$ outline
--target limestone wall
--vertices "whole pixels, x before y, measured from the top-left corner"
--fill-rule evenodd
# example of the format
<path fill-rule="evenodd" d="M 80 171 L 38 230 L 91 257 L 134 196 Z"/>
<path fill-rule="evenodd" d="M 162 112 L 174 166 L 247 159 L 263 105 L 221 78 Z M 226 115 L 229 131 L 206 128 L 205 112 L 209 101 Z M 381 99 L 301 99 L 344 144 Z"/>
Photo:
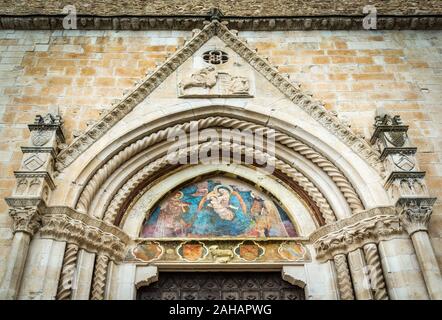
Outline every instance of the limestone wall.
<path fill-rule="evenodd" d="M 380 32 L 358 31 L 302 31 L 280 32 L 244 32 L 239 34 L 283 72 L 287 72 L 318 98 L 326 102 L 327 108 L 336 112 L 351 123 L 353 129 L 367 138 L 371 137 L 374 114 L 377 107 L 383 107 L 395 114 L 400 114 L 405 123 L 410 125 L 409 133 L 412 141 L 419 149 L 418 156 L 422 169 L 427 171 L 427 181 L 431 195 L 442 198 L 442 108 L 440 102 L 442 98 L 442 31 L 386 31 Z M 10 231 L 11 221 L 7 213 L 7 206 L 3 198 L 10 195 L 14 184 L 13 170 L 18 169 L 21 156 L 20 146 L 25 144 L 28 133 L 27 124 L 33 122 L 35 115 L 58 111 L 65 121 L 65 132 L 68 142 L 99 118 L 102 113 L 110 108 L 111 101 L 118 98 L 139 79 L 183 43 L 189 32 L 165 31 L 24 31 L 2 30 L 0 34 L 0 242 L 0 275 L 3 271 L 4 263 L 12 235 Z M 442 266 L 442 201 L 438 200 L 430 226 L 433 244 Z"/>

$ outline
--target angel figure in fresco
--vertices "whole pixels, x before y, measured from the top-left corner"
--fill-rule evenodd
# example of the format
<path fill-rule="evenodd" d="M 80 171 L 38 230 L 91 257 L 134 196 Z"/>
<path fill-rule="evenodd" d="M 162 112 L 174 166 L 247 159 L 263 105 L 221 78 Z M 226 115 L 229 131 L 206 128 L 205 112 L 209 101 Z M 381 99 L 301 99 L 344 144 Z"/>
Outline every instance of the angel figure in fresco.
<path fill-rule="evenodd" d="M 183 193 L 180 191 L 174 194 L 171 198 L 161 206 L 155 233 L 158 236 L 170 237 L 171 236 L 185 236 L 186 232 L 187 225 L 182 216 L 182 215 L 188 211 L 190 204 L 182 201 Z"/>
<path fill-rule="evenodd" d="M 255 228 L 256 236 L 260 237 L 279 236 L 288 236 L 287 232 L 283 226 L 283 223 L 279 214 L 276 208 L 272 204 L 253 192 L 251 192 L 251 196 L 253 199 L 253 201 L 250 212 L 255 222 Z"/>
<path fill-rule="evenodd" d="M 231 195 L 237 198 L 241 206 L 242 212 L 246 213 L 247 209 L 246 205 L 240 194 L 232 189 L 231 187 L 224 185 L 219 185 L 214 187 L 213 191 L 212 191 L 202 198 L 197 209 L 200 211 L 207 200 L 209 202 L 208 206 L 212 208 L 216 212 L 220 218 L 224 220 L 231 221 L 235 218 L 235 212 L 240 208 L 231 205 L 230 201 Z"/>

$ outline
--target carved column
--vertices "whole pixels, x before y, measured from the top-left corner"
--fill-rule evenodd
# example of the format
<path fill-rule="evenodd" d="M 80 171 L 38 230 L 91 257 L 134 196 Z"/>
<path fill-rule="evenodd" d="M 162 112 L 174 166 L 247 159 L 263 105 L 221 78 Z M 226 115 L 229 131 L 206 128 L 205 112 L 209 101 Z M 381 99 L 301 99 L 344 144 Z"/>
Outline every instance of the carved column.
<path fill-rule="evenodd" d="M 370 287 L 372 291 L 375 300 L 387 300 L 389 299 L 388 295 L 382 267 L 381 260 L 378 249 L 376 244 L 372 243 L 366 244 L 363 248 L 367 265 L 368 273 L 370 277 Z"/>
<path fill-rule="evenodd" d="M 398 204 L 402 224 L 411 237 L 418 261 L 431 299 L 438 300 L 442 300 L 442 279 L 440 270 L 438 264 L 428 233 L 428 225 L 432 211 L 432 207 L 436 199 L 432 198 L 421 199 L 401 199 Z"/>
<path fill-rule="evenodd" d="M 37 207 L 35 205 L 30 207 L 19 207 L 11 208 L 9 212 L 14 221 L 14 235 L 10 252 L 8 259 L 5 273 L 0 291 L 0 299 L 16 299 L 19 291 L 24 268 L 31 238 L 41 225 L 41 217 Z"/>
<path fill-rule="evenodd" d="M 360 248 L 355 250 L 348 253 L 347 258 L 351 275 L 356 300 L 373 300 L 373 296 L 372 291 L 370 285 L 371 283 L 365 259 L 364 253 Z"/>
<path fill-rule="evenodd" d="M 338 287 L 340 295 L 340 300 L 355 300 L 352 284 L 349 268 L 348 267 L 346 255 L 342 254 L 338 254 L 333 258 L 337 274 Z"/>
<path fill-rule="evenodd" d="M 72 243 L 68 243 L 65 250 L 62 267 L 56 298 L 59 300 L 70 300 L 71 298 L 72 291 L 74 280 L 78 250 L 79 249 L 77 245 Z"/>
<path fill-rule="evenodd" d="M 101 253 L 97 255 L 95 264 L 92 288 L 91 300 L 104 300 L 104 294 L 106 283 L 106 279 L 108 267 L 109 257 L 106 255 Z"/>
<path fill-rule="evenodd" d="M 58 152 L 59 143 L 64 143 L 64 136 L 61 130 L 62 122 L 59 116 L 48 114 L 44 116 L 38 115 L 34 123 L 29 125 L 30 135 L 28 146 L 22 147 L 23 157 L 19 170 L 14 172 L 16 179 L 16 185 L 12 195 L 5 200 L 11 208 L 9 212 L 14 222 L 13 232 L 14 236 L 5 274 L 1 287 L 0 296 L 6 299 L 16 299 L 19 291 L 31 239 L 41 225 L 41 214 L 49 197 L 50 193 L 55 187 L 53 180 L 54 169 L 53 165 L 54 159 Z"/>
<path fill-rule="evenodd" d="M 427 231 L 427 226 L 432 211 L 432 207 L 436 199 L 430 197 L 424 180 L 426 173 L 420 170 L 415 157 L 417 149 L 411 145 L 408 135 L 408 126 L 404 125 L 399 116 L 392 116 L 379 110 L 375 122 L 375 130 L 370 142 L 376 145 L 381 153 L 381 158 L 384 162 L 387 176 L 384 186 L 400 213 L 402 224 L 410 235 L 425 281 L 430 297 L 441 299 L 442 290 L 440 272 Z"/>

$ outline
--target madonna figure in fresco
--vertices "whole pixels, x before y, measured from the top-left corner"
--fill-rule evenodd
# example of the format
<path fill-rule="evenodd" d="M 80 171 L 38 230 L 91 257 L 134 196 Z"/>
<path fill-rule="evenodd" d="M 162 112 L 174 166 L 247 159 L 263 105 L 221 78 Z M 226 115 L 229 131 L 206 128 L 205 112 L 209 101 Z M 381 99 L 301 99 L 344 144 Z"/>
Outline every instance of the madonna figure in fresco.
<path fill-rule="evenodd" d="M 237 236 L 247 232 L 251 225 L 252 221 L 250 217 L 247 213 L 247 207 L 239 193 L 233 190 L 230 186 L 224 185 L 216 185 L 211 192 L 202 198 L 198 205 L 198 212 L 201 212 L 195 216 L 195 220 L 189 231 L 192 235 L 196 235 L 220 236 L 224 235 Z"/>
<path fill-rule="evenodd" d="M 191 237 L 195 238 L 212 237 L 281 237 L 293 236 L 295 232 L 291 223 L 286 214 L 278 209 L 274 202 L 259 195 L 249 187 L 223 178 L 209 179 L 188 185 L 181 188 L 164 199 L 146 218 L 141 233 L 141 237 Z"/>

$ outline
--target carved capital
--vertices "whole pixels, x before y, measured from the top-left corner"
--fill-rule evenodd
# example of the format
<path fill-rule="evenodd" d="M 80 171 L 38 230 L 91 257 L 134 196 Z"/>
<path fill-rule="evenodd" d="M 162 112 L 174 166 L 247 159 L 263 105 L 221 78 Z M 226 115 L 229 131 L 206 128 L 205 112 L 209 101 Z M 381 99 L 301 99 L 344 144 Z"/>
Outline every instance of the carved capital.
<path fill-rule="evenodd" d="M 100 252 L 109 256 L 110 260 L 120 261 L 124 258 L 126 245 L 130 238 L 125 233 L 116 227 L 105 223 L 101 221 L 66 207 L 53 207 L 47 209 L 43 218 L 43 226 L 40 231 L 42 238 L 49 238 L 70 243 L 91 252 L 96 253 Z"/>
<path fill-rule="evenodd" d="M 416 198 L 414 199 L 400 199 L 398 203 L 400 215 L 400 219 L 401 223 L 406 231 L 411 235 L 418 231 L 428 231 L 428 225 L 433 209 L 433 205 L 436 199 L 434 198 Z"/>
<path fill-rule="evenodd" d="M 41 226 L 41 222 L 42 220 L 37 208 L 35 207 L 14 207 L 9 210 L 9 215 L 14 219 L 14 224 L 13 228 L 14 232 L 22 232 L 29 233 L 31 236 L 34 235 Z"/>
<path fill-rule="evenodd" d="M 359 213 L 354 215 L 349 218 L 343 219 L 334 223 L 320 228 L 313 233 L 310 238 L 316 250 L 318 260 L 325 260 L 330 259 L 334 256 L 340 254 L 345 254 L 362 247 L 369 243 L 377 243 L 381 240 L 385 240 L 403 233 L 398 217 L 393 207 L 386 207 L 384 208 L 377 208 Z"/>

